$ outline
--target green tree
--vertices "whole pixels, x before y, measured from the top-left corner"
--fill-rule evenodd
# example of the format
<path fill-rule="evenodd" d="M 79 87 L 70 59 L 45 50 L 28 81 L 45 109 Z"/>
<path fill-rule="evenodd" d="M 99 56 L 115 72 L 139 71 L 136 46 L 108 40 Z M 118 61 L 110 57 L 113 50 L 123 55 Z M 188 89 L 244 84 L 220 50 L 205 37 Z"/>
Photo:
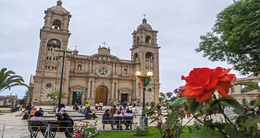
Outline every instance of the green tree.
<path fill-rule="evenodd" d="M 58 90 L 54 90 L 56 91 L 53 91 L 49 93 L 47 93 L 47 97 L 52 98 L 50 99 L 54 100 L 54 101 L 56 105 L 59 98 L 59 95 L 60 91 Z M 66 94 L 66 93 L 62 91 L 61 96 L 63 98 L 65 98 Z"/>
<path fill-rule="evenodd" d="M 211 32 L 209 32 L 205 35 L 200 37 L 201 41 L 199 46 L 196 50 L 196 52 L 203 52 L 203 57 L 208 57 L 209 60 L 214 61 L 225 61 L 229 64 L 233 65 L 235 70 L 241 71 L 239 72 L 244 75 L 251 73 L 256 75 L 260 74 L 260 0 L 240 0 L 235 2 L 226 8 L 221 12 L 217 16 L 217 20 Z"/>
<path fill-rule="evenodd" d="M 3 90 L 9 89 L 10 91 L 11 87 L 18 86 L 24 86 L 28 88 L 28 87 L 24 82 L 23 78 L 21 76 L 17 75 L 15 75 L 15 73 L 11 70 L 7 70 L 7 68 L 2 68 L 0 72 L 0 92 L 5 91 Z"/>
<path fill-rule="evenodd" d="M 23 96 L 23 100 L 27 100 L 28 96 L 28 90 L 27 90 L 24 97 Z"/>

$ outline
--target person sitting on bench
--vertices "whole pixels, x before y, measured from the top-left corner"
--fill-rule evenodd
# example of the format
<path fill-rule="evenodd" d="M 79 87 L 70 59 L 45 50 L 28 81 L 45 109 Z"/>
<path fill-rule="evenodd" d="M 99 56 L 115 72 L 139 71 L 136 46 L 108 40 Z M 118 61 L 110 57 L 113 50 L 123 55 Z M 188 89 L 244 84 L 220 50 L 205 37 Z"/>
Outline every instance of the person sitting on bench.
<path fill-rule="evenodd" d="M 36 111 L 34 116 L 30 118 L 30 121 L 44 121 L 44 119 L 40 116 L 42 115 L 40 111 Z"/>
<path fill-rule="evenodd" d="M 128 110 L 127 111 L 125 115 L 124 113 L 124 117 L 133 117 L 132 111 Z M 133 123 L 129 121 L 125 121 L 125 123 L 126 129 L 124 130 L 129 130 L 130 123 Z"/>

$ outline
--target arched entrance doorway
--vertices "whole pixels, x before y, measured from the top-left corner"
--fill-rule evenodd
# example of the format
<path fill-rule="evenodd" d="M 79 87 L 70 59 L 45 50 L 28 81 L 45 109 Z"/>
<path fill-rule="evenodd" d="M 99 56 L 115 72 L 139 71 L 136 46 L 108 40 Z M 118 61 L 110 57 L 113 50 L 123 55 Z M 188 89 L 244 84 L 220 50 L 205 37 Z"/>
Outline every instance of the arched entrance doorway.
<path fill-rule="evenodd" d="M 107 87 L 103 86 L 99 86 L 98 88 L 97 86 L 96 93 L 96 99 L 95 103 L 99 103 L 102 102 L 105 106 L 107 103 L 107 97 L 108 91 Z"/>

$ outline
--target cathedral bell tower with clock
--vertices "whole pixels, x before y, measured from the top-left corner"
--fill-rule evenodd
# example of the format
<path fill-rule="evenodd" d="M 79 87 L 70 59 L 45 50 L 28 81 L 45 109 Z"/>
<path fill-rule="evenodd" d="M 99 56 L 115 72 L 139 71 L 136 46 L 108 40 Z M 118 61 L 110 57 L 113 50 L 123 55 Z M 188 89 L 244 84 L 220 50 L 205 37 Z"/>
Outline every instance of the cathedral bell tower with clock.
<path fill-rule="evenodd" d="M 145 93 L 145 101 L 148 102 L 153 102 L 157 103 L 159 102 L 158 97 L 159 99 L 159 89 L 160 85 L 159 80 L 159 48 L 160 48 L 157 43 L 157 35 L 158 31 L 152 29 L 151 25 L 147 23 L 147 19 L 143 18 L 142 22 L 132 34 L 133 36 L 133 44 L 131 49 L 131 60 L 135 62 L 136 63 L 135 67 L 135 71 L 139 71 L 143 74 L 145 74 L 148 72 L 153 72 L 153 77 L 152 75 L 151 81 L 147 87 L 147 91 Z M 142 89 L 141 83 L 137 77 L 137 81 L 135 83 L 136 99 L 142 101 L 143 98 Z"/>
<path fill-rule="evenodd" d="M 66 9 L 62 7 L 62 2 L 57 0 L 57 5 L 52 7 L 45 10 L 45 15 L 44 19 L 45 19 L 44 25 L 40 31 L 40 45 L 37 64 L 36 73 L 34 77 L 34 86 L 33 91 L 34 93 L 32 99 L 37 99 L 39 104 L 44 104 L 49 103 L 49 99 L 47 97 L 47 92 L 58 90 L 59 88 L 61 72 L 61 68 L 62 60 L 57 58 L 57 56 L 61 56 L 63 54 L 60 52 L 55 52 L 55 49 L 67 50 L 68 46 L 68 41 L 70 36 L 69 27 L 69 23 L 71 15 Z M 68 83 L 66 80 L 66 73 L 68 70 L 66 67 L 69 63 L 65 57 L 64 75 L 64 79 L 63 83 Z M 66 91 L 66 88 L 62 90 Z"/>

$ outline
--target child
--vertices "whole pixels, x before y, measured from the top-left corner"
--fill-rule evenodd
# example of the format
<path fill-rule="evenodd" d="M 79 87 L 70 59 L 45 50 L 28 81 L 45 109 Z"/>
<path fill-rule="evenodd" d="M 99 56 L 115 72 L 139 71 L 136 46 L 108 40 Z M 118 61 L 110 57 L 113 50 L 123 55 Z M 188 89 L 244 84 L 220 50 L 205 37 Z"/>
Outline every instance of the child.
<path fill-rule="evenodd" d="M 158 118 L 162 119 L 161 118 L 162 113 L 160 107 L 157 111 L 158 117 Z"/>

